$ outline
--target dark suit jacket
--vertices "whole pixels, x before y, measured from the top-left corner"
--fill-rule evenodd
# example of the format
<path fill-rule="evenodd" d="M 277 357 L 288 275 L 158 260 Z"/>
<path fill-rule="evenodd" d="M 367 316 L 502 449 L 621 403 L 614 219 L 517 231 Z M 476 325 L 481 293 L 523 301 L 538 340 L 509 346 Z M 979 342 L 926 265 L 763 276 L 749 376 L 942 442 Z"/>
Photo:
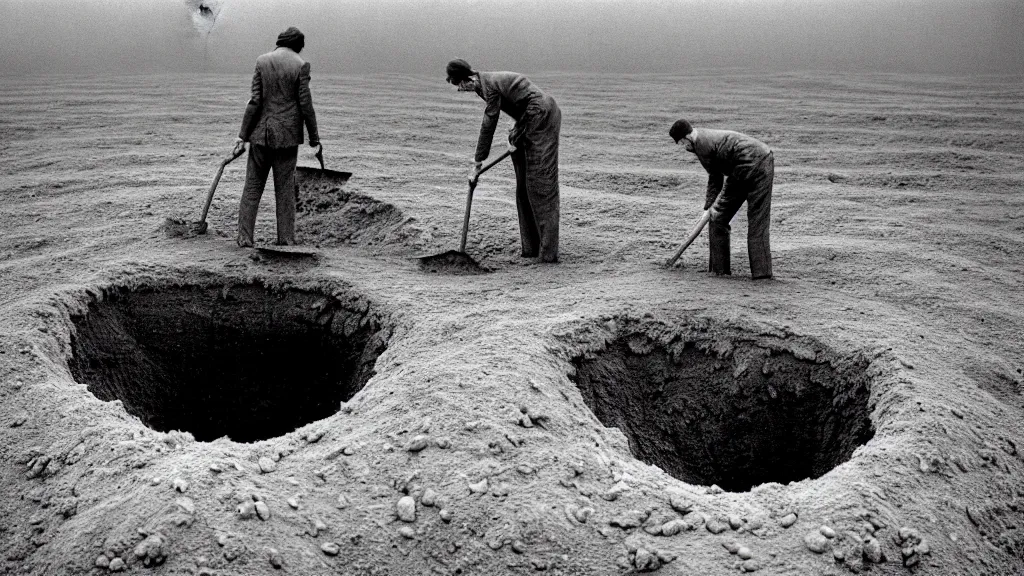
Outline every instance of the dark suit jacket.
<path fill-rule="evenodd" d="M 479 72 L 478 95 L 485 101 L 486 105 L 475 157 L 479 163 L 488 157 L 494 132 L 497 126 L 500 113 L 503 111 L 518 122 L 525 111 L 528 103 L 534 99 L 543 98 L 544 94 L 523 75 L 512 72 Z"/>
<path fill-rule="evenodd" d="M 711 207 L 722 188 L 726 176 L 739 182 L 748 179 L 752 172 L 771 151 L 769 147 L 755 138 L 733 131 L 709 129 L 694 129 L 691 138 L 694 143 L 694 151 L 700 162 L 709 174 L 709 179 L 706 194 L 705 210 Z"/>
<path fill-rule="evenodd" d="M 273 51 L 258 57 L 252 82 L 251 95 L 244 114 L 239 137 L 254 144 L 274 148 L 286 148 L 300 145 L 303 140 L 303 123 L 307 129 L 311 144 L 319 141 L 316 119 L 309 88 L 310 66 L 293 50 L 282 46 Z"/>

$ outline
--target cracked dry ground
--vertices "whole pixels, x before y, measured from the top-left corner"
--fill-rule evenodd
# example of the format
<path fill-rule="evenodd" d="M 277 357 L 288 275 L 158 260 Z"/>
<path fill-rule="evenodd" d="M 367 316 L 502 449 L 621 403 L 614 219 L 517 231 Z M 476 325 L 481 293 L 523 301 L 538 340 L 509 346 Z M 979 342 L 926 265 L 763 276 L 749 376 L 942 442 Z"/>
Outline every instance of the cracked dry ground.
<path fill-rule="evenodd" d="M 482 104 L 430 77 L 314 77 L 313 89 L 329 168 L 354 172 L 344 188 L 305 186 L 298 234 L 320 254 L 306 260 L 260 256 L 234 246 L 231 233 L 243 175 L 241 163 L 228 166 L 211 210 L 209 235 L 170 239 L 159 229 L 166 216 L 195 220 L 218 161 L 230 148 L 248 78 L 242 75 L 0 79 L 1 235 L 0 242 L 0 567 L 9 574 L 623 574 L 647 571 L 672 574 L 1016 574 L 1024 570 L 1024 480 L 1021 450 L 1024 214 L 1024 85 L 1004 78 L 712 75 L 637 78 L 542 74 L 534 78 L 562 107 L 562 264 L 547 267 L 520 260 L 510 165 L 500 165 L 483 177 L 476 193 L 468 251 L 492 272 L 471 277 L 424 273 L 410 258 L 457 247 L 463 207 L 465 161 L 473 147 Z M 706 275 L 706 242 L 700 238 L 674 271 L 660 268 L 699 211 L 705 178 L 698 164 L 670 143 L 666 127 L 683 114 L 699 125 L 738 129 L 767 141 L 778 158 L 772 228 L 777 279 L 753 284 L 747 277 L 743 214 L 733 224 L 735 277 Z M 273 232 L 272 201 L 266 201 L 256 228 L 265 242 Z"/>

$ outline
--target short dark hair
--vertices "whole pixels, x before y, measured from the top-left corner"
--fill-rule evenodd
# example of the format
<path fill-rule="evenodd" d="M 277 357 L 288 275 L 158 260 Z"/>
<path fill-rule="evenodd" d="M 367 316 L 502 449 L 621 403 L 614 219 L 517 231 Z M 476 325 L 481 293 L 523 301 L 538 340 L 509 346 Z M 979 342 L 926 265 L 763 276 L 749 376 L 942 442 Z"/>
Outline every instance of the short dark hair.
<path fill-rule="evenodd" d="M 278 36 L 276 44 L 279 47 L 285 47 L 294 50 L 296 53 L 301 52 L 304 46 L 304 34 L 295 27 L 290 27 Z"/>
<path fill-rule="evenodd" d="M 671 126 L 669 133 L 676 143 L 677 143 L 693 131 L 691 124 L 686 119 L 679 119 Z"/>

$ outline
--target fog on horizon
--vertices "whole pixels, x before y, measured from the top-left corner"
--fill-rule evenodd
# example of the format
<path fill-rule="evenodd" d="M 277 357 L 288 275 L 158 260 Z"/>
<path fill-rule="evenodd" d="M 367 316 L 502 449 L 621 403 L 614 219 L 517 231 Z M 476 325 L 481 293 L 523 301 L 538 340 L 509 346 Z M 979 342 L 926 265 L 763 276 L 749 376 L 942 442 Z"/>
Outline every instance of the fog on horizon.
<path fill-rule="evenodd" d="M 293 24 L 306 34 L 305 58 L 313 64 L 314 73 L 401 73 L 442 75 L 445 61 L 463 56 L 478 68 L 533 72 L 682 73 L 719 68 L 777 71 L 821 70 L 843 72 L 912 72 L 949 74 L 1024 73 L 1024 2 L 1017 0 L 343 0 L 207 0 L 206 5 L 219 8 L 215 21 L 201 22 L 193 8 L 203 0 L 0 0 L 0 75 L 50 73 L 251 72 L 256 56 L 273 48 L 277 33 Z"/>

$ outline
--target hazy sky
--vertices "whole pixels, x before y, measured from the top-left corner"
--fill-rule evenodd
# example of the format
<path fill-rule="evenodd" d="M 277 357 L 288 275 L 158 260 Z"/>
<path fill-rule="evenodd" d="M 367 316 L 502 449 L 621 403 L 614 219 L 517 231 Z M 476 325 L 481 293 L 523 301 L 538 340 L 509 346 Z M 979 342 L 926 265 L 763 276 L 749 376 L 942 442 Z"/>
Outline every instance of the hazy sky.
<path fill-rule="evenodd" d="M 464 56 L 477 68 L 537 71 L 663 72 L 678 73 L 723 67 L 778 71 L 801 70 L 1024 74 L 1024 0 L 208 0 L 223 6 L 215 24 L 206 35 L 195 25 L 186 0 L 0 0 L 0 75 L 45 72 L 160 72 L 185 71 L 250 72 L 257 55 L 273 48 L 277 33 L 293 24 L 306 34 L 305 58 L 313 63 L 314 71 L 346 73 L 387 72 L 441 74 L 447 59 Z"/>

